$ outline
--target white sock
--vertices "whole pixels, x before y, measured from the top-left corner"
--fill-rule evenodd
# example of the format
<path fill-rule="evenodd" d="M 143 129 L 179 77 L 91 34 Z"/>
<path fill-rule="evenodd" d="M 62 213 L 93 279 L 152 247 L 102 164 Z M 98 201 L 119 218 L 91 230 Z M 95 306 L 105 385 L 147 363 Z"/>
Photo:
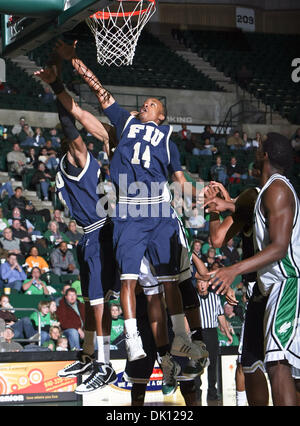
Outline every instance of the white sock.
<path fill-rule="evenodd" d="M 247 404 L 247 400 L 246 391 L 236 391 L 236 406 L 246 406 Z"/>
<path fill-rule="evenodd" d="M 185 315 L 183 314 L 178 314 L 174 315 L 171 315 L 171 318 L 173 331 L 175 335 L 180 334 L 187 334 L 185 326 Z"/>
<path fill-rule="evenodd" d="M 84 341 L 83 346 L 83 352 L 89 355 L 91 355 L 93 354 L 95 349 L 94 346 L 94 340 L 95 332 L 93 331 L 85 331 Z"/>
<path fill-rule="evenodd" d="M 107 363 L 107 365 L 110 361 L 110 335 L 108 336 L 103 336 L 104 352 L 105 363 Z"/>
<path fill-rule="evenodd" d="M 97 362 L 105 363 L 105 352 L 104 341 L 104 337 L 102 336 L 97 336 L 96 339 L 97 339 L 97 343 L 98 349 Z"/>
<path fill-rule="evenodd" d="M 137 333 L 137 322 L 136 318 L 132 318 L 124 321 L 124 326 L 127 334 L 131 336 Z"/>

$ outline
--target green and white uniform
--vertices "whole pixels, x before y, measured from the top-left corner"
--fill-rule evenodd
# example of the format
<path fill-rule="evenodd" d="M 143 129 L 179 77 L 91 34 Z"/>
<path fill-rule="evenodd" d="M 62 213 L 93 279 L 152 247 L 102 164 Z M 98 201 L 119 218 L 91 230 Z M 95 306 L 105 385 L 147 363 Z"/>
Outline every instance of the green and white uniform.
<path fill-rule="evenodd" d="M 287 253 L 285 257 L 279 261 L 271 264 L 258 271 L 258 283 L 260 290 L 263 295 L 269 295 L 265 313 L 264 324 L 265 346 L 265 362 L 268 362 L 286 359 L 293 368 L 293 376 L 298 378 L 300 370 L 300 324 L 299 320 L 300 300 L 300 203 L 296 193 L 293 187 L 287 178 L 279 174 L 273 174 L 259 193 L 255 206 L 254 225 L 254 244 L 256 252 L 260 251 L 267 247 L 270 243 L 268 224 L 261 210 L 261 201 L 264 193 L 274 181 L 279 180 L 285 183 L 294 195 L 295 203 L 295 212 L 292 233 Z"/>

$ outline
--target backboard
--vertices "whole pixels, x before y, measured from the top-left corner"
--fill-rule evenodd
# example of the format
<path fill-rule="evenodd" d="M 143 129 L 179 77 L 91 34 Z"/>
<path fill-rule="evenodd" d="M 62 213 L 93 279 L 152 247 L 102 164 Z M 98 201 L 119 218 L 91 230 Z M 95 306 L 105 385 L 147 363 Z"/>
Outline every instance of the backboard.
<path fill-rule="evenodd" d="M 45 12 L 39 16 L 24 16 L 26 9 L 24 11 L 24 2 L 20 2 L 20 8 L 19 15 L 16 16 L 16 9 L 14 9 L 15 14 L 2 14 L 1 18 L 2 32 L 2 47 L 1 56 L 6 57 L 14 57 L 26 54 L 29 51 L 34 49 L 49 40 L 71 30 L 86 18 L 96 12 L 106 7 L 110 0 L 64 0 L 64 10 L 55 14 L 52 12 L 48 14 Z M 9 9 L 10 0 L 6 0 L 8 7 L 7 13 L 11 13 Z"/>

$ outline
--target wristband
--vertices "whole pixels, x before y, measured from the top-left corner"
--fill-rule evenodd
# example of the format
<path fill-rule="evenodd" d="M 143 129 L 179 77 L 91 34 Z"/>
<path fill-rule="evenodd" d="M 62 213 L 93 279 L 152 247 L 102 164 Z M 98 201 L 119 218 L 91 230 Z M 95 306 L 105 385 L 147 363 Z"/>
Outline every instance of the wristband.
<path fill-rule="evenodd" d="M 220 217 L 219 219 L 219 213 L 215 212 L 211 212 L 210 215 L 210 222 L 217 221 L 219 221 Z"/>
<path fill-rule="evenodd" d="M 57 95 L 64 91 L 65 89 L 63 84 L 60 80 L 56 79 L 55 81 L 49 84 L 52 89 L 56 95 Z"/>

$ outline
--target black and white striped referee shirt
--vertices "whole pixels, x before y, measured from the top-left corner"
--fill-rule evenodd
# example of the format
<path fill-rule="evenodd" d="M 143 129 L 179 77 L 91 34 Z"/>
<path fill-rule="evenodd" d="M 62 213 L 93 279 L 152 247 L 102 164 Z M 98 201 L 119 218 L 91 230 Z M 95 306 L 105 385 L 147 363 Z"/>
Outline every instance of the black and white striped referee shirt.
<path fill-rule="evenodd" d="M 207 296 L 201 297 L 198 295 L 200 303 L 200 307 L 201 327 L 205 329 L 208 328 L 217 328 L 219 323 L 218 322 L 218 316 L 224 315 L 224 311 L 221 302 L 220 296 L 210 291 Z"/>

